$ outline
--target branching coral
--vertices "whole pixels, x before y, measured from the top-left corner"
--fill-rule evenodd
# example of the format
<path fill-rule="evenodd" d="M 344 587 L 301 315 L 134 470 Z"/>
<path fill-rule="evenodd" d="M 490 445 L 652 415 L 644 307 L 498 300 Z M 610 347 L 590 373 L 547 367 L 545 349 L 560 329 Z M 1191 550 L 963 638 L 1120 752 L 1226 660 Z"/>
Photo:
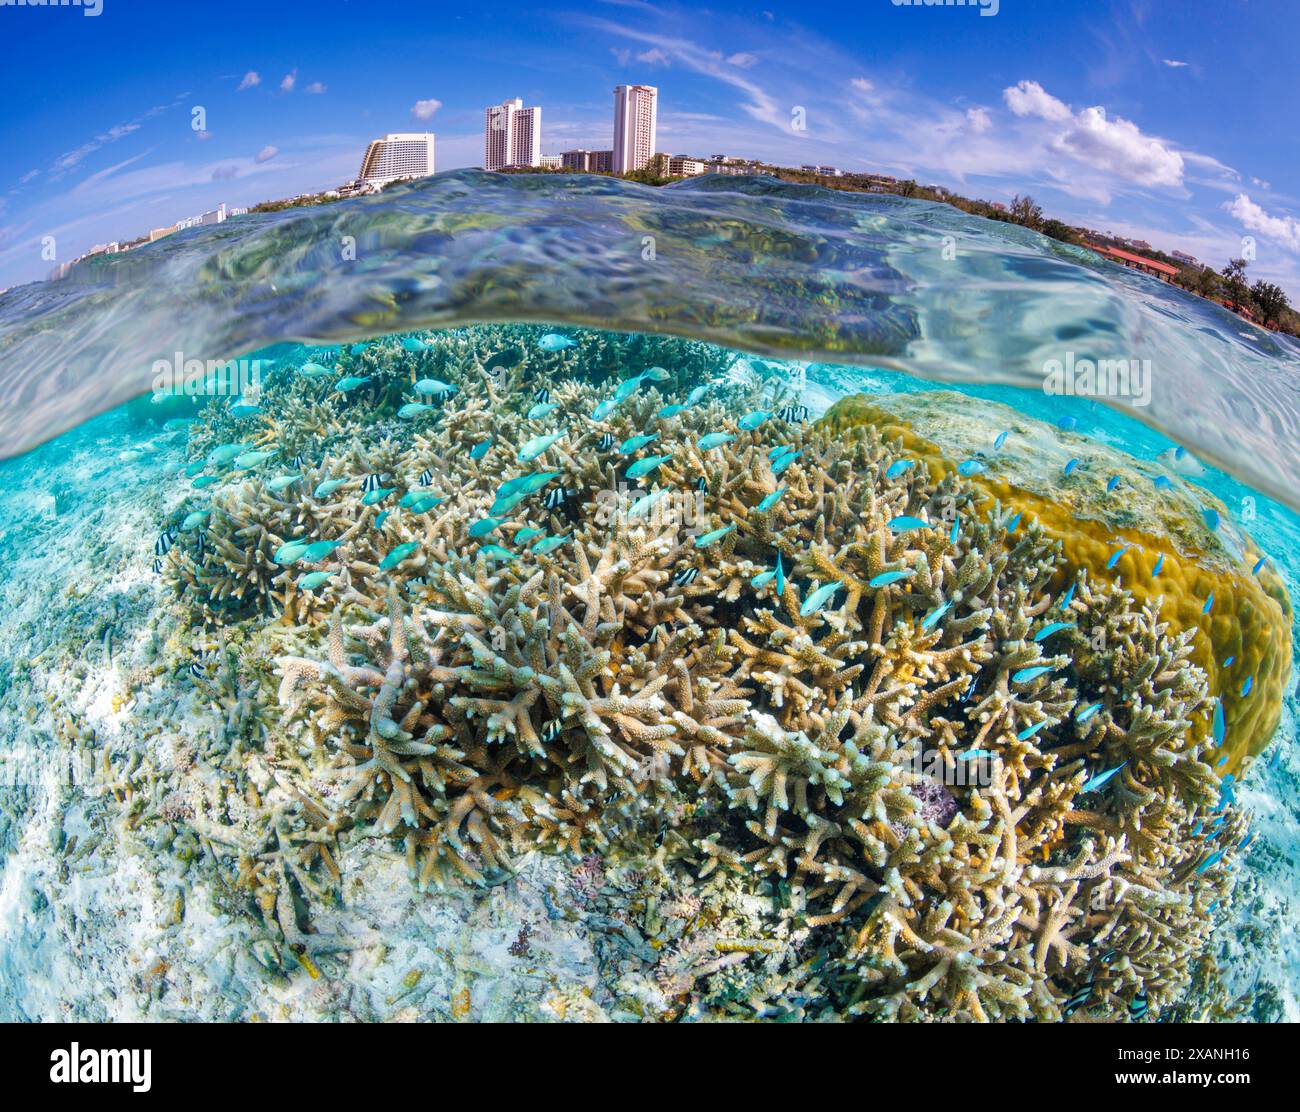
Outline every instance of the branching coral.
<path fill-rule="evenodd" d="M 1209 908 L 1230 889 L 1229 855 L 1245 820 L 1215 776 L 1205 722 L 1214 709 L 1189 631 L 1172 632 L 1156 605 L 1085 573 L 1063 590 L 1061 544 L 948 472 L 937 478 L 874 428 L 814 429 L 776 414 L 786 400 L 779 381 L 738 373 L 686 407 L 668 370 L 648 375 L 608 408 L 609 386 L 560 376 L 570 361 L 485 355 L 506 333 L 396 359 L 400 377 L 432 365 L 455 393 L 411 423 L 387 420 L 388 388 L 348 408 L 301 482 L 272 496 L 256 477 L 230 482 L 215 499 L 203 563 L 172 557 L 194 621 L 212 620 L 222 599 L 253 594 L 281 619 L 251 634 L 278 674 L 253 669 L 283 714 L 263 742 L 264 789 L 213 852 L 243 854 L 239 872 L 290 945 L 313 946 L 289 898 L 325 899 L 351 842 L 366 836 L 400 841 L 420 889 L 459 879 L 490 884 L 529 850 L 648 849 L 661 865 L 771 888 L 806 946 L 824 953 L 811 993 L 829 1010 L 888 1019 L 1050 1019 L 1123 1017 L 1138 998 L 1157 1013 L 1184 993 L 1210 925 Z M 711 449 L 700 439 L 719 431 L 735 438 Z M 380 361 L 373 346 L 339 361 Z M 533 490 L 514 489 L 530 471 L 541 476 Z"/>

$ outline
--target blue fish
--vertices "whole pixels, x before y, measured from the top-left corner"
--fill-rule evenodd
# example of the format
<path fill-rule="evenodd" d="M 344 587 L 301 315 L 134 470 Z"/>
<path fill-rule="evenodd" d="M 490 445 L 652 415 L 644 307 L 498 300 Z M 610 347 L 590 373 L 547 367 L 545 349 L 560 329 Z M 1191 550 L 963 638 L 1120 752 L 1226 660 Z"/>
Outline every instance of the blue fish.
<path fill-rule="evenodd" d="M 993 447 L 995 451 L 1001 449 L 1005 443 L 1009 435 L 1009 429 L 1000 433 L 995 439 Z"/>
<path fill-rule="evenodd" d="M 958 540 L 960 528 L 960 515 L 955 515 L 949 536 L 949 540 L 951 544 L 955 544 Z"/>
<path fill-rule="evenodd" d="M 905 579 L 913 577 L 916 573 L 912 568 L 881 573 L 869 580 L 868 586 L 874 588 L 884 586 Z"/>
<path fill-rule="evenodd" d="M 401 345 L 405 351 L 412 353 L 419 353 L 427 350 L 427 346 L 424 341 L 417 338 L 410 337 L 402 338 Z"/>
<path fill-rule="evenodd" d="M 1221 521 L 1219 513 L 1215 510 L 1211 508 L 1203 509 L 1203 518 L 1207 527 L 1212 530 L 1216 530 L 1220 527 Z"/>
<path fill-rule="evenodd" d="M 1034 635 L 1033 640 L 1036 642 L 1041 642 L 1054 633 L 1064 629 L 1076 627 L 1074 622 L 1058 622 L 1050 623 L 1042 628 Z"/>
<path fill-rule="evenodd" d="M 1153 578 L 1159 575 L 1162 568 L 1165 557 L 1165 553 L 1161 553 L 1158 557 L 1151 573 Z"/>
<path fill-rule="evenodd" d="M 404 405 L 397 411 L 397 416 L 402 419 L 412 419 L 421 414 L 435 409 L 436 407 L 425 404 L 412 402 Z"/>
<path fill-rule="evenodd" d="M 1011 680 L 1015 683 L 1027 683 L 1040 676 L 1053 671 L 1052 666 L 1033 666 L 1019 670 L 1011 676 Z"/>
<path fill-rule="evenodd" d="M 920 529 L 927 529 L 932 527 L 929 523 L 912 516 L 903 515 L 891 519 L 886 525 L 894 534 L 899 534 Z"/>
<path fill-rule="evenodd" d="M 966 460 L 959 464 L 957 470 L 960 475 L 967 477 L 983 472 L 985 468 L 984 464 L 977 460 Z"/>
<path fill-rule="evenodd" d="M 1094 715 L 1103 707 L 1100 702 L 1091 704 L 1085 708 L 1076 715 L 1076 721 L 1081 723 L 1086 721 Z"/>
<path fill-rule="evenodd" d="M 1264 567 L 1268 560 L 1268 556 L 1262 556 L 1255 564 L 1252 569 L 1252 574 L 1257 574 Z"/>
<path fill-rule="evenodd" d="M 783 597 L 785 592 L 785 577 L 782 559 L 780 552 L 778 552 L 775 573 L 777 593 L 779 597 Z"/>
<path fill-rule="evenodd" d="M 1157 489 L 1164 490 L 1172 489 L 1172 482 L 1167 476 L 1161 475 L 1154 480 L 1154 485 Z"/>
<path fill-rule="evenodd" d="M 1013 533 L 1018 526 L 1022 517 L 1022 512 L 1017 512 L 1008 522 L 1006 527 L 1008 533 Z"/>
<path fill-rule="evenodd" d="M 1063 595 L 1059 603 L 1059 607 L 1063 610 L 1068 609 L 1072 600 L 1077 584 L 1077 579 L 1069 587 Z"/>
<path fill-rule="evenodd" d="M 649 474 L 655 470 L 663 463 L 671 459 L 671 455 L 651 455 L 635 462 L 626 471 L 626 477 L 630 479 L 640 478 Z"/>
<path fill-rule="evenodd" d="M 529 420 L 539 420 L 558 408 L 558 403 L 551 402 L 547 403 L 540 402 L 533 405 L 528 411 L 526 415 Z"/>
<path fill-rule="evenodd" d="M 593 419 L 597 421 L 601 421 L 612 413 L 618 404 L 614 399 L 605 399 L 598 404 L 593 412 Z"/>
<path fill-rule="evenodd" d="M 1245 680 L 1240 690 L 1240 696 L 1244 698 L 1249 694 L 1253 687 L 1254 676 L 1252 675 Z"/>
<path fill-rule="evenodd" d="M 471 449 L 469 453 L 471 459 L 476 461 L 482 459 L 487 453 L 492 443 L 492 439 L 488 438 L 475 444 Z"/>
<path fill-rule="evenodd" d="M 1120 484 L 1121 480 L 1120 476 L 1116 475 L 1110 478 L 1107 483 L 1105 488 L 1107 492 L 1113 492 Z"/>
<path fill-rule="evenodd" d="M 631 506 L 628 512 L 629 517 L 639 516 L 646 512 L 668 493 L 668 488 L 660 488 L 636 500 Z"/>
<path fill-rule="evenodd" d="M 823 585 L 805 600 L 800 609 L 800 615 L 806 617 L 821 610 L 831 599 L 835 593 L 842 585 L 842 580 Z"/>
<path fill-rule="evenodd" d="M 619 449 L 622 454 L 632 454 L 651 443 L 658 438 L 659 432 L 654 433 L 641 435 L 631 437 L 623 441 Z"/>
<path fill-rule="evenodd" d="M 530 462 L 543 454 L 558 441 L 567 434 L 562 431 L 553 434 L 537 436 L 532 438 L 522 445 L 518 454 L 518 459 L 522 462 Z"/>
<path fill-rule="evenodd" d="M 756 589 L 760 589 L 773 579 L 776 573 L 774 569 L 759 573 L 751 579 L 751 585 Z"/>
<path fill-rule="evenodd" d="M 1078 458 L 1071 458 L 1066 464 L 1063 469 L 1063 475 L 1066 477 L 1070 476 L 1079 465 L 1080 462 Z"/>
<path fill-rule="evenodd" d="M 415 552 L 419 547 L 418 542 L 408 542 L 399 545 L 389 552 L 380 562 L 379 570 L 389 570 L 395 567 Z"/>
<path fill-rule="evenodd" d="M 506 518 L 487 517 L 476 521 L 468 528 L 468 535 L 472 538 L 478 538 L 489 535 L 505 522 Z"/>
<path fill-rule="evenodd" d="M 1196 869 L 1196 873 L 1201 874 L 1206 872 L 1221 860 L 1226 851 L 1223 848 L 1214 852 L 1201 863 Z"/>
<path fill-rule="evenodd" d="M 768 460 L 774 460 L 781 456 L 794 450 L 788 446 L 778 445 L 768 451 L 767 456 Z"/>
<path fill-rule="evenodd" d="M 1214 599 L 1214 592 L 1211 591 L 1202 609 L 1202 613 L 1205 614 L 1209 613 L 1213 605 Z"/>
<path fill-rule="evenodd" d="M 694 406 L 704 399 L 708 389 L 708 386 L 696 386 L 687 397 L 686 406 Z"/>
<path fill-rule="evenodd" d="M 914 461 L 905 459 L 894 462 L 885 472 L 885 478 L 892 479 L 899 477 L 914 466 Z"/>
<path fill-rule="evenodd" d="M 694 544 L 696 548 L 705 548 L 710 546 L 720 540 L 735 529 L 737 525 L 733 524 L 717 529 L 695 538 Z"/>
<path fill-rule="evenodd" d="M 752 431 L 757 428 L 767 420 L 772 414 L 767 411 L 756 410 L 748 413 L 739 419 L 738 423 L 738 427 L 745 431 Z"/>
<path fill-rule="evenodd" d="M 552 353 L 566 349 L 574 345 L 574 341 L 568 337 L 554 333 L 549 333 L 542 336 L 537 343 L 537 347 L 544 352 Z"/>
<path fill-rule="evenodd" d="M 787 487 L 780 487 L 775 491 L 762 499 L 756 508 L 756 512 L 766 512 L 772 509 L 777 503 L 786 491 Z"/>
<path fill-rule="evenodd" d="M 1106 564 L 1107 570 L 1113 569 L 1123 555 L 1128 549 L 1129 546 L 1125 545 L 1117 549 L 1109 558 Z"/>
<path fill-rule="evenodd" d="M 548 553 L 568 542 L 570 538 L 571 534 L 563 534 L 565 535 L 548 537 L 538 541 L 531 546 L 531 551 L 539 555 Z"/>
<path fill-rule="evenodd" d="M 677 415 L 685 411 L 687 406 L 679 404 L 671 404 L 662 408 L 657 414 L 658 419 L 668 419 Z"/>
<path fill-rule="evenodd" d="M 803 455 L 802 451 L 788 453 L 775 460 L 771 465 L 774 476 L 782 474 L 793 463 Z"/>
<path fill-rule="evenodd" d="M 978 759 L 991 758 L 995 756 L 994 752 L 983 749 L 972 749 L 958 754 L 957 759 L 964 761 L 969 761 Z"/>
<path fill-rule="evenodd" d="M 924 631 L 931 629 L 936 623 L 937 624 L 953 605 L 953 600 L 948 600 L 930 612 L 923 620 L 920 628 Z"/>
<path fill-rule="evenodd" d="M 735 435 L 718 432 L 707 434 L 699 438 L 697 442 L 697 447 L 702 451 L 712 450 L 721 447 L 735 439 Z"/>
<path fill-rule="evenodd" d="M 1027 740 L 1038 732 L 1050 723 L 1051 719 L 1043 719 L 1037 723 L 1022 730 L 1016 735 L 1017 740 L 1022 741 Z"/>
<path fill-rule="evenodd" d="M 1084 794 L 1097 790 L 1103 786 L 1123 768 L 1129 762 L 1126 760 L 1116 767 L 1105 772 L 1099 773 L 1088 779 L 1079 790 L 1079 794 Z"/>
<path fill-rule="evenodd" d="M 1058 427 L 1063 430 L 1068 431 L 1075 429 L 1078 425 L 1078 421 L 1076 417 L 1070 416 L 1066 416 L 1061 418 L 1056 422 Z"/>

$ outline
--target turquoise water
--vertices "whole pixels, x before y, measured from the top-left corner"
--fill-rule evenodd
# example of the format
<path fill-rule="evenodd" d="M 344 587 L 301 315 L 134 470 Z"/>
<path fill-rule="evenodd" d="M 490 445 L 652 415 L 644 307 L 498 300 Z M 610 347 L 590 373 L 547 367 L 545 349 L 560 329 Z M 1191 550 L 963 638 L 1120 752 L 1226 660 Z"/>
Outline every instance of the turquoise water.
<path fill-rule="evenodd" d="M 746 406 L 807 406 L 807 418 L 785 417 L 793 436 L 848 395 L 928 397 L 941 388 L 955 422 L 963 395 L 1008 406 L 1066 444 L 1105 445 L 1194 501 L 1211 494 L 1227 512 L 1221 535 L 1252 538 L 1295 599 L 1300 581 L 1298 346 L 1196 298 L 1016 227 L 974 219 L 939 205 L 749 180 L 704 179 L 660 190 L 584 176 L 504 176 L 457 172 L 353 202 L 231 221 L 76 269 L 65 281 L 21 288 L 0 296 L 0 450 L 0 534 L 6 567 L 0 593 L 1 724 L 11 752 L 0 833 L 8 896 L 0 902 L 0 1015 L 38 1015 L 42 1008 L 18 991 L 29 885 L 47 902 L 108 899 L 68 883 L 31 844 L 52 811 L 88 845 L 99 816 L 123 805 L 122 829 L 164 806 L 162 787 L 148 805 L 101 781 L 83 807 L 77 774 L 60 790 L 59 747 L 93 751 L 147 779 L 173 724 L 131 725 L 132 701 L 182 696 L 169 713 L 205 720 L 184 671 L 237 643 L 246 673 L 221 708 L 227 731 L 250 704 L 242 680 L 271 673 L 273 657 L 246 648 L 257 637 L 325 629 L 327 609 L 286 610 L 291 571 L 254 608 L 205 595 L 177 571 L 208 560 L 190 528 L 158 548 L 167 530 L 219 503 L 230 521 L 271 477 L 375 474 L 429 438 L 553 394 L 558 407 L 526 427 L 594 440 L 603 421 L 571 400 L 664 364 L 620 412 L 672 454 L 689 440 L 657 406 L 709 411 L 718 429 L 732 429 Z M 1258 1019 L 1296 1015 L 1300 973 L 1285 946 L 1297 839 L 1294 669 L 1273 746 L 1237 782 L 1258 842 L 1238 867 L 1253 893 L 1224 907 L 1202 945 L 1225 966 L 1223 989 Z M 149 393 L 173 355 L 182 360 L 260 360 L 272 405 L 240 417 L 232 404 L 258 405 L 257 388 L 204 405 Z M 1111 359 L 1149 363 L 1149 388 L 1060 397 L 1043 390 L 1052 362 Z M 504 368 L 524 376 L 529 397 L 484 395 L 473 359 L 480 321 L 518 323 Z M 395 415 L 419 375 L 453 377 L 458 392 L 408 419 Z M 240 473 L 204 464 L 223 441 L 252 451 L 253 440 L 275 454 Z M 473 491 L 458 464 L 423 483 L 451 501 Z M 1182 986 L 1159 1006 L 1181 1018 L 1213 1003 Z M 550 524 L 558 544 L 582 521 L 561 499 Z M 297 513 L 291 484 L 283 516 L 330 536 L 311 508 Z M 860 995 L 837 989 L 816 1006 L 854 1015 Z M 341 612 L 361 597 L 331 583 L 318 596 Z M 544 332 L 593 354 L 589 362 L 547 349 Z M 230 759 L 199 757 L 209 785 L 229 772 Z M 764 1017 L 805 1007 L 804 988 L 770 1005 Z M 60 966 L 50 993 L 74 998 L 75 973 Z M 1041 468 L 1043 490 L 1060 489 L 1060 460 Z M 1260 970 L 1271 970 L 1267 1004 L 1251 995 Z M 383 338 L 420 336 L 434 356 Z M 304 384 L 310 363 L 321 364 L 322 385 Z M 190 485 L 205 472 L 217 482 L 209 491 Z M 767 416 L 764 446 L 782 440 Z M 1069 995 L 1067 968 L 1052 990 Z M 293 523 L 265 551 L 298 533 Z M 815 575 L 795 588 L 811 597 Z M 304 428 L 324 412 L 322 431 Z"/>

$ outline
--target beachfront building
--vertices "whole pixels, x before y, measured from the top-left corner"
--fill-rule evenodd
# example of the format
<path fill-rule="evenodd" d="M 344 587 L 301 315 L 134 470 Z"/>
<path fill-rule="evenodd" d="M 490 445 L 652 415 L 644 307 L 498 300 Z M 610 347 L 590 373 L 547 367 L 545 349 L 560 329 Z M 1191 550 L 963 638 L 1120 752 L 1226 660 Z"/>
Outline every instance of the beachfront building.
<path fill-rule="evenodd" d="M 613 150 L 597 150 L 575 149 L 563 152 L 560 157 L 563 170 L 594 173 L 613 173 Z"/>
<path fill-rule="evenodd" d="M 1087 244 L 1090 248 L 1104 257 L 1128 267 L 1138 270 L 1170 283 L 1179 273 L 1178 268 L 1156 260 L 1137 255 L 1121 249 L 1093 244 Z"/>
<path fill-rule="evenodd" d="M 562 155 L 542 155 L 540 161 L 540 168 L 544 170 L 557 170 L 562 169 L 563 165 Z"/>
<path fill-rule="evenodd" d="M 668 156 L 667 163 L 668 175 L 674 177 L 695 176 L 704 174 L 707 168 L 706 163 L 702 160 L 680 156 Z"/>
<path fill-rule="evenodd" d="M 620 174 L 643 170 L 649 165 L 655 153 L 657 125 L 657 88 L 645 85 L 618 85 L 614 91 L 614 130 L 612 172 Z"/>
<path fill-rule="evenodd" d="M 365 152 L 358 177 L 366 185 L 382 186 L 394 181 L 432 175 L 435 171 L 435 136 L 431 133 L 390 133 L 384 137 L 372 141 Z"/>
<path fill-rule="evenodd" d="M 541 163 L 541 106 L 524 107 L 522 98 L 515 98 L 487 108 L 485 115 L 485 142 L 484 169 L 491 171 L 512 167 L 539 167 Z"/>

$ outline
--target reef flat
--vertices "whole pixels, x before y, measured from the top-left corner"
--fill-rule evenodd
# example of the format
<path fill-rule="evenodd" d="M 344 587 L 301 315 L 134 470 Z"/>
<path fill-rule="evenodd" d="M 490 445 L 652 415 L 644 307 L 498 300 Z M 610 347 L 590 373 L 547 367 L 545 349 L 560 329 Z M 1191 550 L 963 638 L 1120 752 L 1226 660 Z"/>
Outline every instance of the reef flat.
<path fill-rule="evenodd" d="M 73 604 L 34 591 L 24 602 L 22 671 L 32 744 L 9 759 L 30 766 L 6 836 L 3 994 L 17 1013 L 207 1018 L 1128 1020 L 1244 1014 L 1253 998 L 1224 986 L 1214 956 L 1252 838 L 1235 774 L 1222 775 L 1218 701 L 1195 640 L 1108 568 L 1070 561 L 1053 525 L 997 497 L 972 467 L 943 467 L 890 427 L 812 420 L 784 368 L 687 341 L 497 326 L 394 338 L 283 360 L 255 396 L 214 401 L 174 439 L 185 455 L 164 483 L 156 466 L 103 553 L 96 523 L 51 512 L 58 547 L 73 553 Z M 42 946 L 84 959 L 34 981 L 17 955 Z M 943 441 L 942 404 L 921 432 Z"/>

